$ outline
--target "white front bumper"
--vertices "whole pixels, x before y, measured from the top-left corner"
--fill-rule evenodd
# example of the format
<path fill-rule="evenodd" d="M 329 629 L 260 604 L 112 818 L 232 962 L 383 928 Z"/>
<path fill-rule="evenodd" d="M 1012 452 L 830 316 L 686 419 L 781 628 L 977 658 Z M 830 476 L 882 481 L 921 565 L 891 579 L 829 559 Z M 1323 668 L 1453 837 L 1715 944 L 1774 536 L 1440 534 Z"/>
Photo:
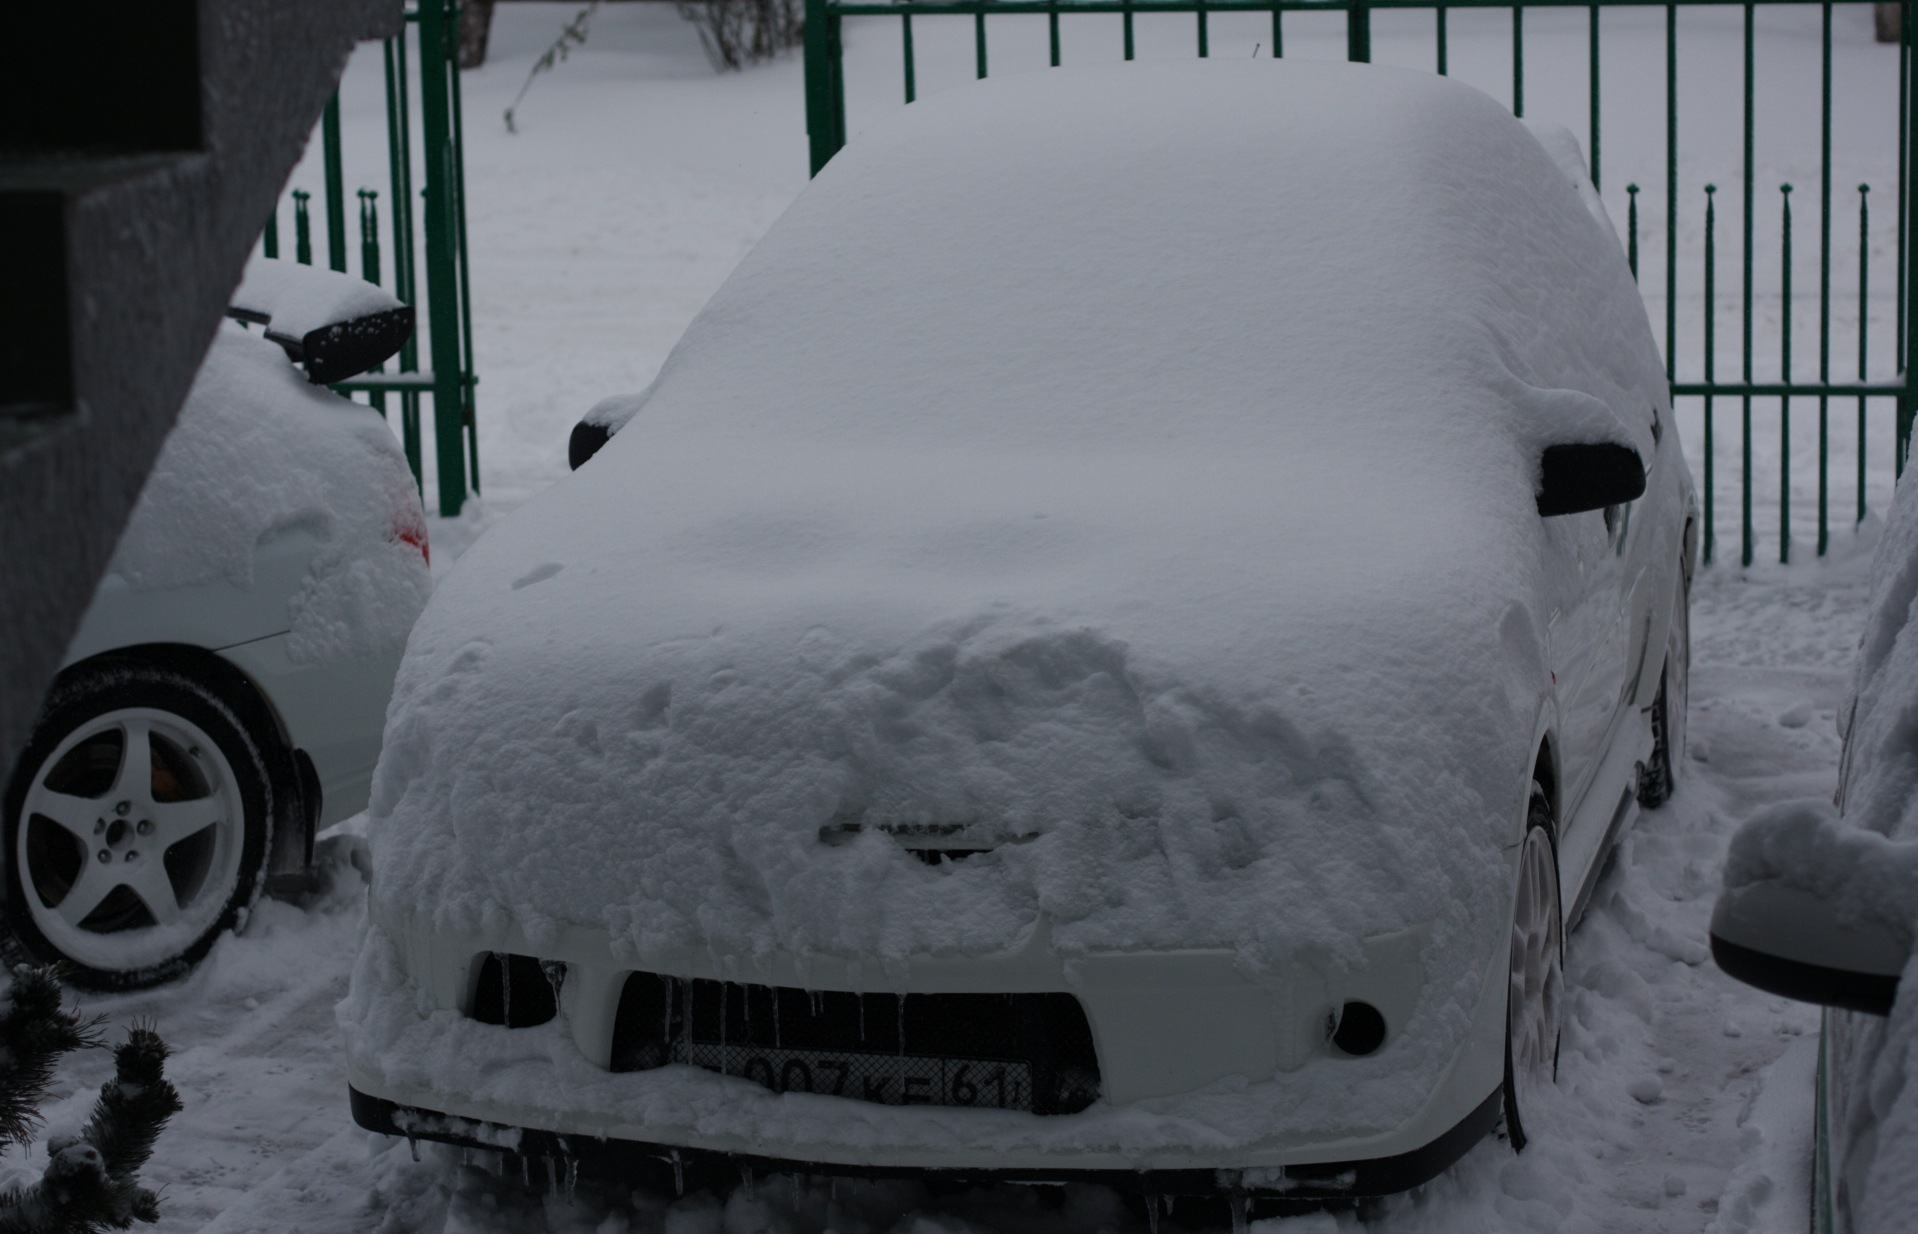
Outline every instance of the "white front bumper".
<path fill-rule="evenodd" d="M 1042 923 L 1018 949 L 993 956 L 857 962 L 826 956 L 745 958 L 688 949 L 617 959 L 604 932 L 572 928 L 536 944 L 507 930 L 481 941 L 416 929 L 390 930 L 370 923 L 349 997 L 340 1007 L 353 1089 L 399 1106 L 514 1128 L 853 1168 L 1093 1171 L 1264 1169 L 1398 1157 L 1426 1149 L 1483 1108 L 1503 1082 L 1505 955 L 1494 947 L 1470 1023 L 1440 1046 L 1402 1034 L 1419 995 L 1419 931 L 1367 940 L 1363 968 L 1335 979 L 1302 966 L 1252 979 L 1225 952 L 1188 952 L 1059 957 Z M 1092 1029 L 1102 1078 L 1102 1098 L 1080 1114 L 1041 1116 L 1012 1111 L 889 1105 L 804 1093 L 779 1094 L 746 1081 L 680 1065 L 624 1074 L 609 1071 L 615 1014 L 625 977 L 633 971 L 811 989 L 908 993 L 1069 992 L 1080 1000 Z M 566 962 L 560 1017 L 539 1027 L 509 1030 L 466 1017 L 478 965 L 489 950 Z M 1325 1042 L 1326 1014 L 1347 999 L 1364 999 L 1384 1012 L 1391 1034 L 1375 1056 L 1340 1058 Z"/>

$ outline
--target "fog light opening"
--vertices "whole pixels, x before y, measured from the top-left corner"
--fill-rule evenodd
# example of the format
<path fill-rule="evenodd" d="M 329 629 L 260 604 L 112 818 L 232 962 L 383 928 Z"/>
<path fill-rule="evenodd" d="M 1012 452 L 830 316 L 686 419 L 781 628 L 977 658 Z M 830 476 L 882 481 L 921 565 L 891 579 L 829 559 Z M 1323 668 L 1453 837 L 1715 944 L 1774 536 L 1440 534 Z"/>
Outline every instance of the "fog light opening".
<path fill-rule="evenodd" d="M 1330 1037 L 1331 1043 L 1341 1054 L 1354 1057 L 1363 1057 L 1376 1052 L 1384 1043 L 1387 1032 L 1384 1017 L 1377 1008 L 1368 1003 L 1354 1000 L 1344 1003 Z"/>

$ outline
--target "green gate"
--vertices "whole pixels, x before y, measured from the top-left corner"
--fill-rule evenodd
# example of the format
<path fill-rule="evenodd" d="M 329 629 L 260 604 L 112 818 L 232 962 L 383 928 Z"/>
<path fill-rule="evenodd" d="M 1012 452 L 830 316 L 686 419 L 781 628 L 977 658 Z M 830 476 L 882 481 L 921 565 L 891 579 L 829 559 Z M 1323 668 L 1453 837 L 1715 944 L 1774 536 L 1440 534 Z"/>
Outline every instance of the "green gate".
<path fill-rule="evenodd" d="M 1848 124 L 1859 94 L 1882 141 L 1845 146 L 1845 162 L 1865 165 L 1894 200 L 1873 230 L 1871 183 L 1834 183 L 1834 13 L 1870 9 L 1862 0 L 1391 0 L 808 0 L 805 33 L 807 127 L 815 175 L 847 138 L 845 46 L 849 19 L 894 24 L 905 103 L 921 92 L 927 29 L 934 23 L 959 24 L 970 76 L 986 78 L 990 55 L 1016 45 L 1034 68 L 1067 60 L 1062 21 L 1083 33 L 1100 20 L 1103 49 L 1084 57 L 1136 59 L 1143 22 L 1189 21 L 1182 54 L 1214 55 L 1223 22 L 1238 21 L 1241 42 L 1256 29 L 1253 54 L 1283 57 L 1289 23 L 1318 22 L 1321 52 L 1371 62 L 1384 32 L 1400 61 L 1416 41 L 1425 64 L 1441 74 L 1457 71 L 1457 22 L 1509 21 L 1509 78 L 1495 84 L 1518 115 L 1526 114 L 1527 14 L 1544 10 L 1560 36 L 1574 21 L 1586 64 L 1581 123 L 1595 185 L 1622 168 L 1610 145 L 1601 86 L 1607 78 L 1603 14 L 1638 13 L 1625 39 L 1637 95 L 1663 95 L 1651 112 L 1663 132 L 1633 134 L 1639 157 L 1622 167 L 1632 181 L 1607 197 L 1616 217 L 1623 207 L 1628 258 L 1662 334 L 1668 374 L 1681 421 L 1697 425 L 1705 560 L 1722 555 L 1717 525 L 1733 521 L 1719 492 L 1722 468 L 1734 471 L 1738 559 L 1748 566 L 1761 554 L 1791 561 L 1795 542 L 1829 551 L 1836 521 L 1864 523 L 1871 488 L 1883 499 L 1906 461 L 1918 391 L 1905 371 L 1918 321 L 1908 302 L 1917 281 L 1910 244 L 1911 29 L 1915 0 L 1902 0 L 1901 44 L 1846 54 L 1885 57 L 1882 89 L 1838 78 Z M 1800 157 L 1757 159 L 1762 81 L 1768 91 L 1798 88 L 1818 132 Z M 1682 48 L 1703 43 L 1694 16 L 1724 13 L 1720 69 L 1704 87 L 1681 85 Z M 1742 149 L 1733 163 L 1716 160 L 1730 141 L 1681 143 L 1681 106 L 1695 113 L 1725 103 L 1727 135 L 1742 127 Z M 1759 15 L 1803 24 L 1794 61 L 1780 65 L 1758 33 Z M 1781 162 L 1817 180 L 1794 255 L 1792 183 L 1763 175 Z M 1777 476 L 1752 447 L 1775 431 Z M 988 19 L 1026 27 L 1017 35 L 988 38 Z M 1833 238 L 1860 246 L 1856 262 L 1835 258 Z M 1816 246 L 1816 274 L 1793 282 L 1794 261 L 1808 268 Z M 1723 98 L 1730 78 L 1743 90 L 1735 109 Z M 1742 70 L 1729 54 L 1742 46 Z"/>
<path fill-rule="evenodd" d="M 469 491 L 479 491 L 472 335 L 464 201 L 463 144 L 457 52 L 458 0 L 422 0 L 406 12 L 401 34 L 383 43 L 386 117 L 387 205 L 391 291 L 419 312 L 420 328 L 398 355 L 394 372 L 379 371 L 336 384 L 336 391 L 361 394 L 385 415 L 389 395 L 397 396 L 401 441 L 422 493 L 426 469 L 421 414 L 422 395 L 432 402 L 433 474 L 441 516 L 457 517 Z M 346 273 L 351 266 L 339 98 L 326 107 L 319 130 L 322 153 L 326 265 Z M 361 186 L 356 194 L 358 275 L 372 283 L 385 286 L 380 230 L 380 192 Z M 291 190 L 292 258 L 307 265 L 315 261 L 310 191 L 302 187 Z M 267 222 L 262 240 L 265 256 L 280 257 L 284 249 L 278 208 Z M 428 367 L 420 368 L 420 337 L 425 338 Z M 415 211 L 416 170 L 421 171 L 418 216 Z"/>

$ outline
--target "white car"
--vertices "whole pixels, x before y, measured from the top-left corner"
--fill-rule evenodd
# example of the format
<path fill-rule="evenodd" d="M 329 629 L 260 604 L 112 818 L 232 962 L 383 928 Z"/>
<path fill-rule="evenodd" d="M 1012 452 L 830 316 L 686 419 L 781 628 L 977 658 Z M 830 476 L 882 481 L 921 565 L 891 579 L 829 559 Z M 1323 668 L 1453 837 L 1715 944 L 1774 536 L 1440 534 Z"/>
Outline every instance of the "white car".
<path fill-rule="evenodd" d="M 1542 141 L 1487 96 L 1434 75 L 1359 65 L 1252 61 L 1071 69 L 993 80 L 916 103 L 858 137 L 800 196 L 695 320 L 646 394 L 601 406 L 573 441 L 579 470 L 489 532 L 435 592 L 402 664 L 370 812 L 370 922 L 342 1015 L 356 1118 L 373 1130 L 646 1170 L 665 1187 L 712 1170 L 1106 1181 L 1135 1192 L 1293 1205 L 1379 1194 L 1425 1181 L 1503 1122 L 1521 1145 L 1556 1066 L 1564 936 L 1619 829 L 1671 790 L 1683 734 L 1692 490 L 1644 307 L 1568 138 Z"/>
<path fill-rule="evenodd" d="M 5 908 L 15 957 L 63 962 L 71 979 L 97 988 L 130 988 L 168 979 L 191 967 L 273 878 L 298 883 L 319 829 L 364 809 L 399 653 L 430 588 L 425 521 L 406 461 L 378 413 L 315 384 L 354 375 L 390 356 L 412 331 L 412 310 L 357 279 L 276 262 L 254 262 L 229 314 L 262 328 L 223 323 L 81 623 L 4 797 Z"/>
<path fill-rule="evenodd" d="M 1843 727 L 1844 746 L 1836 801 L 1783 802 L 1753 819 L 1734 838 L 1726 864 L 1726 884 L 1711 921 L 1711 950 L 1724 971 L 1767 992 L 1828 1007 L 1819 1044 L 1811 1229 L 1848 1234 L 1913 1229 L 1912 1183 L 1918 1174 L 1918 1035 L 1913 1026 L 1911 990 L 1918 987 L 1918 798 L 1911 790 L 1918 763 L 1911 725 L 1912 699 L 1918 696 L 1918 626 L 1913 623 L 1914 578 L 1918 578 L 1918 508 L 1908 469 L 1873 559 L 1870 599 Z"/>

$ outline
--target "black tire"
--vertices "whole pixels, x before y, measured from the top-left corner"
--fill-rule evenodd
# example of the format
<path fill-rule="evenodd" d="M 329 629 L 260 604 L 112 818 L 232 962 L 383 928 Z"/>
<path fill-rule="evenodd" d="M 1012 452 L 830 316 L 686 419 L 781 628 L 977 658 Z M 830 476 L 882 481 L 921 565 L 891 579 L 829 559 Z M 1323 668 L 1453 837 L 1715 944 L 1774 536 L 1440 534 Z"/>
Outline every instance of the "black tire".
<path fill-rule="evenodd" d="M 1658 690 L 1650 713 L 1654 744 L 1650 757 L 1640 770 L 1636 797 L 1642 809 L 1660 808 L 1673 795 L 1685 749 L 1689 686 L 1689 586 L 1682 582 L 1670 626 Z"/>
<path fill-rule="evenodd" d="M 1515 1152 L 1523 1151 L 1530 1138 L 1524 1119 L 1526 1101 L 1522 1091 L 1532 1084 L 1556 1082 L 1563 1012 L 1563 905 L 1559 881 L 1554 817 L 1550 800 L 1543 786 L 1534 781 L 1529 802 L 1526 832 L 1521 846 L 1519 886 L 1516 891 L 1507 996 L 1503 1098 L 1505 1132 Z M 1528 892 L 1536 889 L 1549 904 L 1543 923 L 1549 928 L 1543 975 L 1533 973 L 1520 961 L 1521 944 L 1537 941 L 1521 929 Z M 1543 1030 L 1526 1034 L 1534 1039 L 1522 1049 L 1515 1048 L 1515 1026 L 1537 1001 Z M 1535 888 L 1528 880 L 1528 862 L 1537 861 L 1536 878 L 1543 880 Z"/>
<path fill-rule="evenodd" d="M 163 982 L 187 972 L 254 901 L 262 886 L 274 815 L 273 783 L 263 745 L 218 693 L 193 677 L 136 661 L 104 659 L 62 675 L 16 765 L 4 798 L 5 912 L 17 958 L 60 963 L 73 983 L 100 990 L 131 990 Z"/>

